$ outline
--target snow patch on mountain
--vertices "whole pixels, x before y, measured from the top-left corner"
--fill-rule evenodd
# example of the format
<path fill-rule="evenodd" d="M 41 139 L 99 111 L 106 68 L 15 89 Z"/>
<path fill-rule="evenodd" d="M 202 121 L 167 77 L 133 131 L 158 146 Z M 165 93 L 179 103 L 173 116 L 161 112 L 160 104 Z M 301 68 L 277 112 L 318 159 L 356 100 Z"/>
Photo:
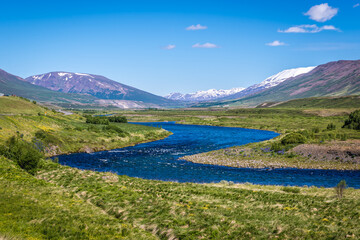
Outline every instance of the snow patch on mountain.
<path fill-rule="evenodd" d="M 297 68 L 285 70 L 269 77 L 259 84 L 253 86 L 267 88 L 273 87 L 290 78 L 293 77 L 297 76 L 301 74 L 307 73 L 313 70 L 316 67 L 300 67 L 302 68 Z"/>
<path fill-rule="evenodd" d="M 194 93 L 183 94 L 181 93 L 170 93 L 164 97 L 172 100 L 189 101 L 204 101 L 213 100 L 231 95 L 242 91 L 245 88 L 233 88 L 231 89 L 225 90 L 219 89 L 221 90 L 211 89 L 204 91 L 198 91 Z"/>
<path fill-rule="evenodd" d="M 274 87 L 287 80 L 293 77 L 295 77 L 299 75 L 307 73 L 313 70 L 316 67 L 299 67 L 301 68 L 297 68 L 285 70 L 280 72 L 265 79 L 265 80 L 258 84 L 253 85 L 240 92 L 225 97 L 225 99 L 235 99 L 243 97 L 260 92 L 261 91 L 269 88 Z"/>

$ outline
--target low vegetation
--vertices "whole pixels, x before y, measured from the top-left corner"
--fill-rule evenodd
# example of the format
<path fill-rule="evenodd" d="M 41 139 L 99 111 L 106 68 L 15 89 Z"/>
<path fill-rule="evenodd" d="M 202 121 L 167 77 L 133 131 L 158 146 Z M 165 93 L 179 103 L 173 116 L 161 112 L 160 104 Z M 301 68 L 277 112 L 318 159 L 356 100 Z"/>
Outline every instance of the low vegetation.
<path fill-rule="evenodd" d="M 349 117 L 345 122 L 343 128 L 353 129 L 358 130 L 360 130 L 360 110 L 357 110 L 353 112 L 349 115 Z"/>
<path fill-rule="evenodd" d="M 32 239 L 50 238 L 85 239 L 108 239 L 127 238 L 150 239 L 154 238 L 169 239 L 270 239 L 274 238 L 285 239 L 332 239 L 359 238 L 360 191 L 349 188 L 340 200 L 333 189 L 298 187 L 264 186 L 245 184 L 230 184 L 225 181 L 215 184 L 174 183 L 139 179 L 114 174 L 80 170 L 45 161 L 36 176 L 30 175 L 15 166 L 13 162 L 3 158 L 0 161 L 0 196 L 0 233 L 7 236 Z"/>
<path fill-rule="evenodd" d="M 0 144 L 5 143 L 8 139 L 16 134 L 20 134 L 24 141 L 35 143 L 41 142 L 45 155 L 49 156 L 66 153 L 79 152 L 88 152 L 119 148 L 136 144 L 142 142 L 163 138 L 169 135 L 170 133 L 160 128 L 156 128 L 124 123 L 126 118 L 119 116 L 111 118 L 111 121 L 105 117 L 98 117 L 107 121 L 96 124 L 86 123 L 87 119 L 78 114 L 66 115 L 51 110 L 17 97 L 0 97 Z M 25 104 L 27 110 L 27 114 L 19 114 Z M 7 107 L 1 108 L 6 105 L 11 104 L 12 112 Z M 98 119 L 90 115 L 92 119 Z"/>

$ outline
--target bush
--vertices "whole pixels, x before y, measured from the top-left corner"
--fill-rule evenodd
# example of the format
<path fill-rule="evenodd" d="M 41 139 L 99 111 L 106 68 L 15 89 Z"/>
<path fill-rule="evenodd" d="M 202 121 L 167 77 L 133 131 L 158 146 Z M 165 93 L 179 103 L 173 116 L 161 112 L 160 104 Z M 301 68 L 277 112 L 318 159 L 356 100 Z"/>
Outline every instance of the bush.
<path fill-rule="evenodd" d="M 346 182 L 345 180 L 341 180 L 337 185 L 335 188 L 336 193 L 338 198 L 341 199 L 343 196 L 344 192 L 346 188 L 347 187 Z"/>
<path fill-rule="evenodd" d="M 335 130 L 336 129 L 336 125 L 332 123 L 331 123 L 327 125 L 327 130 Z"/>
<path fill-rule="evenodd" d="M 86 121 L 86 123 L 95 124 L 109 125 L 109 119 L 106 117 L 101 116 L 97 116 L 85 115 Z"/>
<path fill-rule="evenodd" d="M 273 142 L 275 143 L 272 143 L 270 149 L 275 152 L 281 151 L 285 148 L 284 147 L 281 143 L 277 142 Z"/>
<path fill-rule="evenodd" d="M 296 144 L 305 143 L 306 141 L 306 139 L 302 134 L 298 133 L 291 133 L 287 135 L 281 140 L 281 143 L 285 145 L 290 144 Z"/>
<path fill-rule="evenodd" d="M 35 100 L 31 103 L 36 104 L 37 104 L 37 102 Z"/>
<path fill-rule="evenodd" d="M 37 148 L 35 144 L 26 141 L 18 137 L 13 136 L 6 141 L 4 145 L 0 146 L 0 154 L 11 160 L 15 161 L 21 168 L 25 170 L 31 174 L 35 174 L 37 170 L 39 163 L 40 159 L 44 157 L 44 155 Z"/>
<path fill-rule="evenodd" d="M 346 128 L 351 129 L 360 130 L 360 110 L 357 110 L 353 112 L 349 115 L 349 117 L 345 122 L 342 128 Z"/>
<path fill-rule="evenodd" d="M 35 133 L 35 137 L 43 141 L 44 143 L 49 144 L 57 145 L 62 143 L 61 140 L 60 140 L 48 132 L 47 132 L 43 130 L 40 130 Z"/>
<path fill-rule="evenodd" d="M 127 133 L 117 126 L 115 125 L 110 125 L 103 127 L 104 132 L 105 131 L 112 132 L 119 134 L 121 136 L 126 136 L 127 134 Z"/>
<path fill-rule="evenodd" d="M 127 120 L 125 116 L 111 116 L 113 117 L 108 117 L 109 121 L 112 122 L 123 123 L 127 123 Z"/>

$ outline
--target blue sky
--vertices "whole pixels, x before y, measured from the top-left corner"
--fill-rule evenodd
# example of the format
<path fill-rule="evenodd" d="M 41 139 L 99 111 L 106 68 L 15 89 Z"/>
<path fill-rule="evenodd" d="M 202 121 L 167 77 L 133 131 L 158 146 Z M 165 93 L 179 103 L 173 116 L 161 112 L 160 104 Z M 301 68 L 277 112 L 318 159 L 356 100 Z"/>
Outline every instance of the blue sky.
<path fill-rule="evenodd" d="M 11 73 L 22 77 L 54 71 L 66 71 L 99 74 L 128 85 L 160 95 L 164 95 L 171 92 L 180 92 L 184 93 L 213 88 L 222 89 L 237 87 L 246 87 L 259 82 L 271 75 L 288 68 L 312 66 L 343 59 L 353 60 L 360 59 L 360 0 L 314 1 L 310 0 L 272 1 L 232 1 L 228 0 L 216 1 L 155 1 L 139 0 L 67 1 L 8 1 L 2 0 L 0 18 L 0 68 Z"/>

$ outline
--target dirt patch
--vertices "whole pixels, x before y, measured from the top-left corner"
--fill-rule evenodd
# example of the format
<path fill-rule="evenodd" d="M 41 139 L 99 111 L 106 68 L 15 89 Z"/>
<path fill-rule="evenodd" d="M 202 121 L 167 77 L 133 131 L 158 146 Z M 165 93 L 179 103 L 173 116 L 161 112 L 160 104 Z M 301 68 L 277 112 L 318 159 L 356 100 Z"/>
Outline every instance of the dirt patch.
<path fill-rule="evenodd" d="M 346 163 L 360 164 L 360 140 L 349 140 L 347 141 L 333 141 L 329 143 L 323 144 L 303 144 L 296 147 L 292 150 L 296 153 L 310 158 L 314 160 L 321 161 L 338 161 Z"/>

